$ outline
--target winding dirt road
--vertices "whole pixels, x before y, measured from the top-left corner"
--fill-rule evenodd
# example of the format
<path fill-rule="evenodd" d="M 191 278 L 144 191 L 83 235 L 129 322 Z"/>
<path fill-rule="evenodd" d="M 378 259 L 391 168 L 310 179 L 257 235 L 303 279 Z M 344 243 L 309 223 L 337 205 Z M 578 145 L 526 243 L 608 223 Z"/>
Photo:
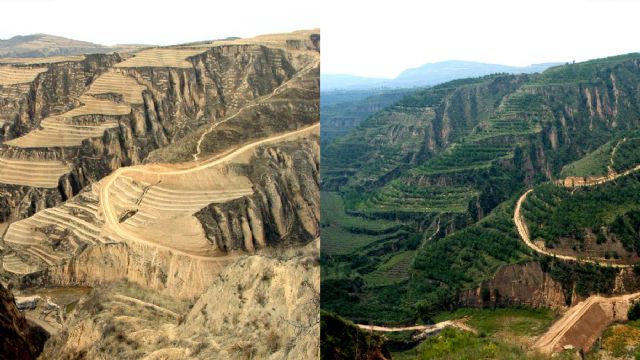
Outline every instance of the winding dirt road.
<path fill-rule="evenodd" d="M 555 254 L 545 249 L 541 248 L 532 242 L 530 238 L 528 228 L 521 213 L 522 205 L 526 199 L 534 190 L 529 188 L 517 201 L 513 218 L 520 238 L 524 241 L 527 246 L 538 253 L 564 260 L 603 265 L 619 268 L 627 268 L 634 265 L 620 264 L 616 264 L 604 259 L 596 259 L 583 258 L 565 255 Z M 636 171 L 640 170 L 640 165 L 620 173 L 612 174 L 579 183 L 571 181 L 568 185 L 565 180 L 556 182 L 564 187 L 593 186 L 609 182 Z"/>
<path fill-rule="evenodd" d="M 465 319 L 460 319 L 458 320 L 448 320 L 444 321 L 431 325 L 420 325 L 404 327 L 389 327 L 370 325 L 356 324 L 357 327 L 364 330 L 382 332 L 390 332 L 413 331 L 420 331 L 422 335 L 427 335 L 436 332 L 440 331 L 447 327 L 452 327 L 471 332 L 476 334 L 476 330 L 472 328 L 464 323 Z"/>

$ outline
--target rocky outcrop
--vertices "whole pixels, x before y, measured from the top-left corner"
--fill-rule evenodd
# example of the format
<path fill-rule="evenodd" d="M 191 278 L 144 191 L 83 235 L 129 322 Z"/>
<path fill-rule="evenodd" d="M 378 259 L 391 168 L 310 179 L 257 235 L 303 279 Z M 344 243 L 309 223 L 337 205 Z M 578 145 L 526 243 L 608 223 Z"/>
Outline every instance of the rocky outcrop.
<path fill-rule="evenodd" d="M 36 359 L 42 350 L 47 339 L 48 335 L 45 330 L 38 326 L 28 322 L 16 306 L 15 300 L 10 291 L 0 284 L 0 359 L 13 360 L 21 360 Z"/>
<path fill-rule="evenodd" d="M 567 303 L 562 285 L 554 280 L 544 272 L 538 262 L 529 262 L 521 264 L 507 265 L 500 268 L 491 280 L 483 282 L 477 288 L 458 293 L 458 305 L 470 307 L 489 307 L 515 305 L 534 307 L 546 307 L 557 308 L 564 307 Z"/>
<path fill-rule="evenodd" d="M 266 246 L 281 246 L 286 244 L 305 243 L 319 237 L 319 139 L 284 143 L 278 146 L 259 149 L 255 159 L 238 171 L 247 175 L 254 185 L 254 195 L 223 203 L 210 205 L 196 214 L 203 226 L 209 240 L 225 251 L 242 250 L 250 252 Z"/>
<path fill-rule="evenodd" d="M 311 31 L 264 42 L 261 38 L 239 42 L 203 43 L 188 49 L 174 48 L 163 49 L 168 57 L 187 52 L 191 55 L 175 63 L 156 63 L 143 52 L 136 55 L 139 65 L 130 65 L 118 55 L 93 55 L 70 61 L 54 62 L 30 84 L 20 84 L 12 87 L 0 86 L 0 119 L 4 123 L 0 138 L 10 145 L 0 147 L 0 156 L 7 159 L 34 160 L 53 159 L 68 163 L 71 172 L 59 178 L 58 194 L 54 191 L 32 193 L 30 187 L 0 184 L 0 196 L 10 198 L 6 203 L 16 207 L 19 201 L 54 206 L 76 194 L 85 186 L 102 178 L 120 167 L 139 164 L 149 158 L 148 162 L 189 161 L 197 150 L 198 137 L 214 123 L 235 116 L 224 128 L 208 133 L 201 152 L 206 155 L 258 136 L 311 124 L 317 120 L 319 82 L 305 72 L 319 60 L 319 38 Z M 107 70 L 110 74 L 117 72 L 143 89 L 140 103 L 128 103 L 120 92 L 98 93 L 91 88 Z M 60 129 L 60 121 L 53 122 L 45 118 L 60 115 L 69 116 L 62 125 L 81 128 L 86 139 L 75 142 L 64 141 L 56 146 L 38 147 L 39 135 L 33 136 L 38 131 L 60 138 L 66 137 L 46 129 Z M 88 94 L 93 99 L 109 100 L 119 105 L 130 104 L 131 112 L 123 115 L 104 114 L 99 110 L 86 114 L 70 116 L 68 110 L 81 108 Z M 31 214 L 12 206 L 10 219 L 18 220 Z M 283 89 L 276 97 L 274 91 L 289 81 L 300 89 Z M 150 157 L 151 152 L 174 143 L 174 147 Z M 245 109 L 250 104 L 268 96 L 270 101 Z M 124 83 L 113 85 L 122 92 L 128 89 Z M 246 124 L 249 117 L 257 121 L 252 125 Z M 16 66 L 44 66 L 30 63 Z"/>
<path fill-rule="evenodd" d="M 305 244 L 319 236 L 319 139 L 316 132 L 301 138 L 260 146 L 236 161 L 214 172 L 194 171 L 191 177 L 209 182 L 223 184 L 229 181 L 238 187 L 242 178 L 254 189 L 234 195 L 236 191 L 231 191 L 232 200 L 225 200 L 225 190 L 184 190 L 186 194 L 201 194 L 205 197 L 194 197 L 192 201 L 205 201 L 180 216 L 176 212 L 192 203 L 172 204 L 165 190 L 154 189 L 152 183 L 146 187 L 125 182 L 116 184 L 117 193 L 139 191 L 141 204 L 121 204 L 116 197 L 112 206 L 118 209 L 128 206 L 138 207 L 138 214 L 123 221 L 129 232 L 118 236 L 120 230 L 108 226 L 98 205 L 105 200 L 102 188 L 109 177 L 91 190 L 86 190 L 60 207 L 41 211 L 31 218 L 12 224 L 5 236 L 7 247 L 3 260 L 6 277 L 21 287 L 31 287 L 48 285 L 65 286 L 91 286 L 125 279 L 145 287 L 164 292 L 180 298 L 196 298 L 215 280 L 220 272 L 240 255 L 268 247 L 278 247 Z M 164 209 L 168 215 L 149 226 L 139 222 L 139 216 L 163 216 L 157 209 Z M 180 235 L 183 226 L 197 226 L 202 228 L 202 239 L 191 234 Z M 188 186 L 188 179 L 167 177 L 164 182 L 178 182 L 176 186 Z M 206 200 L 209 193 L 216 197 L 222 200 Z M 144 196 L 155 199 L 145 206 Z M 153 228 L 163 226 L 166 230 L 155 233 Z"/>

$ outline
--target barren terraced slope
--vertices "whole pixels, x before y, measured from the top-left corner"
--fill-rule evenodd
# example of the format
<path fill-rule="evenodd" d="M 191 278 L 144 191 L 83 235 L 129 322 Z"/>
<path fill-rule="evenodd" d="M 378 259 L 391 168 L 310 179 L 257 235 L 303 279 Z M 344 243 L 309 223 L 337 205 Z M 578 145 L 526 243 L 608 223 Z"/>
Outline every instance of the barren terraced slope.
<path fill-rule="evenodd" d="M 13 60 L 10 66 L 31 68 L 27 83 L 1 85 L 0 115 L 7 119 L 0 137 L 0 221 L 3 231 L 0 243 L 1 280 L 32 292 L 47 286 L 97 286 L 121 280 L 136 283 L 143 288 L 192 302 L 208 289 L 226 267 L 250 254 L 288 247 L 298 248 L 319 237 L 319 35 L 314 30 L 279 35 L 274 42 L 231 43 L 145 49 L 125 59 L 118 55 L 89 55 L 78 61 L 55 60 L 43 71 L 44 60 L 36 62 Z M 68 78 L 70 85 L 58 89 L 58 77 Z M 113 301 L 129 301 L 118 294 Z M 286 350 L 278 358 L 289 356 Z M 134 297 L 129 303 L 140 304 Z"/>

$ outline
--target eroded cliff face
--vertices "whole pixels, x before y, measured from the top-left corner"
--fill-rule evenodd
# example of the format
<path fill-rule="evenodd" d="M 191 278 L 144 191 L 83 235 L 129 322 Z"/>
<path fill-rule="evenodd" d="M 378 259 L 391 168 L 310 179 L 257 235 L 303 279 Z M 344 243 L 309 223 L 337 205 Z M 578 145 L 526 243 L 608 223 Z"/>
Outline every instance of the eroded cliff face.
<path fill-rule="evenodd" d="M 319 137 L 308 141 L 284 143 L 279 146 L 259 149 L 254 160 L 247 166 L 243 166 L 239 171 L 246 174 L 255 186 L 253 195 L 220 204 L 212 204 L 195 214 L 202 224 L 210 241 L 226 251 L 239 250 L 251 252 L 260 248 L 311 241 L 319 236 L 319 152 Z"/>
<path fill-rule="evenodd" d="M 0 119 L 4 125 L 0 137 L 0 158 L 17 163 L 28 161 L 60 161 L 70 169 L 57 179 L 58 186 L 30 186 L 23 178 L 22 169 L 8 170 L 5 176 L 0 172 L 0 193 L 10 210 L 5 210 L 0 221 L 18 220 L 33 214 L 20 203 L 29 203 L 31 208 L 40 209 L 56 205 L 76 194 L 87 185 L 97 181 L 120 167 L 140 164 L 155 150 L 177 142 L 176 148 L 182 149 L 182 142 L 189 143 L 179 160 L 187 161 L 200 149 L 195 148 L 199 135 L 206 132 L 211 125 L 235 114 L 251 103 L 270 94 L 297 76 L 296 83 L 309 80 L 299 73 L 319 60 L 319 39 L 312 33 L 299 39 L 274 42 L 250 41 L 245 43 L 203 44 L 187 49 L 188 54 L 179 63 L 157 63 L 153 58 L 146 64 L 144 52 L 137 63 L 130 64 L 118 55 L 93 55 L 50 64 L 47 71 L 39 74 L 32 82 L 13 85 L 0 85 Z M 270 102 L 251 109 L 251 116 L 259 120 L 253 125 L 265 134 L 290 129 L 295 122 L 260 123 L 260 119 L 271 119 L 276 114 L 290 115 L 302 125 L 313 123 L 302 119 L 310 112 L 317 114 L 318 104 L 304 103 L 316 91 L 303 84 L 301 94 L 292 94 L 297 90 L 284 91 Z M 204 141 L 202 153 L 210 153 L 251 137 L 243 133 L 244 139 L 233 135 L 221 139 L 215 134 L 209 134 L 209 141 Z M 131 111 L 115 114 L 104 107 L 76 114 L 86 103 L 87 93 L 94 99 L 108 100 L 115 106 L 129 106 Z M 94 87 L 103 77 L 115 73 L 124 75 L 120 83 L 110 79 L 111 88 L 104 92 L 95 91 Z M 132 78 L 140 89 L 140 101 L 131 102 L 126 96 L 133 88 L 126 80 Z M 176 150 L 163 152 L 166 157 L 153 157 L 150 161 L 170 162 Z M 67 134 L 58 131 L 61 127 L 60 120 L 51 121 L 45 119 L 62 115 Z M 54 140 L 67 137 L 81 136 L 75 142 Z M 13 66 L 42 67 L 37 64 Z M 289 105 L 285 103 L 283 96 L 289 96 Z M 207 147 L 214 137 L 216 145 Z M 176 46 L 175 52 L 186 51 Z M 248 117 L 243 112 L 238 118 Z"/>
<path fill-rule="evenodd" d="M 169 221 L 164 235 L 168 240 L 157 239 L 152 236 L 142 241 L 107 237 L 103 239 L 94 228 L 101 228 L 103 233 L 108 234 L 112 231 L 105 224 L 103 213 L 89 210 L 104 201 L 104 197 L 95 198 L 101 185 L 80 194 L 65 204 L 62 211 L 55 209 L 46 216 L 39 214 L 34 218 L 41 219 L 32 237 L 44 239 L 44 251 L 51 251 L 52 258 L 34 256 L 21 245 L 14 243 L 21 235 L 12 228 L 8 230 L 9 247 L 5 251 L 5 268 L 15 272 L 4 274 L 22 288 L 51 285 L 60 286 L 94 286 L 124 279 L 180 298 L 196 298 L 214 281 L 222 270 L 239 256 L 269 247 L 294 246 L 307 243 L 319 236 L 319 136 L 315 133 L 308 137 L 263 146 L 245 155 L 246 159 L 229 165 L 221 170 L 222 178 L 238 176 L 246 177 L 252 186 L 251 195 L 239 197 L 233 200 L 216 202 L 195 212 L 196 224 L 203 229 L 203 248 L 200 253 L 187 252 L 186 238 L 176 237 L 174 225 Z M 63 216 L 67 224 L 52 221 L 52 217 Z M 8 258 L 15 259 L 19 265 L 10 267 Z M 96 234 L 94 239 L 84 235 L 88 230 Z M 16 275 L 26 271 L 26 276 Z M 51 221 L 49 226 L 42 221 Z"/>
<path fill-rule="evenodd" d="M 500 268 L 491 280 L 483 282 L 475 289 L 469 290 L 458 294 L 458 302 L 459 306 L 480 307 L 488 307 L 514 305 L 518 305 L 534 307 L 544 307 L 559 308 L 567 305 L 563 287 L 543 271 L 539 263 L 535 262 L 529 262 L 522 264 L 507 265 Z"/>
<path fill-rule="evenodd" d="M 34 129 L 39 125 L 41 120 L 52 114 L 64 112 L 77 105 L 77 98 L 85 92 L 88 86 L 96 77 L 121 60 L 120 55 L 115 54 L 111 55 L 95 55 L 79 56 L 68 61 L 61 61 L 50 63 L 48 59 L 29 59 L 23 64 L 18 61 L 17 67 L 21 69 L 43 69 L 31 82 L 7 85 L 0 85 L 0 121 L 0 138 L 0 142 L 21 136 Z"/>
<path fill-rule="evenodd" d="M 207 359 L 214 358 L 237 359 L 253 358 L 272 359 L 311 359 L 319 357 L 319 239 L 303 248 L 245 257 L 228 266 L 192 305 L 125 282 L 98 289 L 79 303 L 62 330 L 48 342 L 41 357 L 46 358 L 70 358 L 72 354 L 81 359 L 118 356 L 172 359 Z M 222 301 L 219 294 L 227 294 Z"/>
<path fill-rule="evenodd" d="M 36 359 L 42 350 L 49 335 L 40 327 L 27 321 L 23 315 L 16 306 L 15 300 L 10 291 L 0 283 L 0 359 L 13 360 L 21 360 Z"/>
<path fill-rule="evenodd" d="M 458 306 L 489 307 L 515 305 L 534 307 L 541 307 L 560 308 L 577 304 L 587 298 L 589 294 L 578 291 L 577 279 L 565 282 L 561 282 L 553 278 L 550 273 L 543 271 L 539 261 L 531 261 L 523 263 L 502 266 L 490 280 L 482 282 L 477 288 L 464 291 L 458 294 Z M 640 290 L 640 283 L 632 268 L 622 268 L 612 276 L 613 287 L 599 286 L 607 289 L 600 295 L 619 296 Z M 606 277 L 599 281 L 608 281 Z M 575 271 L 568 268 L 567 271 Z M 570 280 L 573 276 L 567 276 Z"/>

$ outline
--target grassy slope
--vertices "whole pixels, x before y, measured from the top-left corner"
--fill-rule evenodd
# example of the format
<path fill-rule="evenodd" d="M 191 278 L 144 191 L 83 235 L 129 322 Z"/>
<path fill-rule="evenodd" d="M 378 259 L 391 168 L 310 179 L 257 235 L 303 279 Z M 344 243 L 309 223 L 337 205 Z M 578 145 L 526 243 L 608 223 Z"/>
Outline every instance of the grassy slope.
<path fill-rule="evenodd" d="M 607 167 L 609 163 L 612 149 L 615 144 L 615 141 L 610 141 L 597 148 L 597 149 L 578 160 L 563 167 L 561 173 L 561 177 L 575 176 L 579 177 L 596 176 L 607 174 Z"/>
<path fill-rule="evenodd" d="M 588 355 L 586 359 L 597 359 L 608 358 L 611 356 L 618 358 L 640 358 L 640 321 L 636 320 L 623 324 L 613 324 L 608 327 L 603 334 L 602 339 Z"/>
<path fill-rule="evenodd" d="M 544 309 L 519 309 L 515 308 L 499 309 L 472 309 L 465 308 L 450 312 L 442 313 L 435 318 L 436 322 L 453 319 L 467 318 L 466 324 L 477 330 L 479 334 L 473 334 L 453 329 L 449 329 L 425 341 L 416 348 L 409 350 L 392 354 L 394 359 L 398 360 L 411 359 L 482 359 L 486 358 L 497 359 L 536 359 L 537 357 L 522 350 L 547 329 L 555 319 L 556 315 L 552 310 Z"/>

